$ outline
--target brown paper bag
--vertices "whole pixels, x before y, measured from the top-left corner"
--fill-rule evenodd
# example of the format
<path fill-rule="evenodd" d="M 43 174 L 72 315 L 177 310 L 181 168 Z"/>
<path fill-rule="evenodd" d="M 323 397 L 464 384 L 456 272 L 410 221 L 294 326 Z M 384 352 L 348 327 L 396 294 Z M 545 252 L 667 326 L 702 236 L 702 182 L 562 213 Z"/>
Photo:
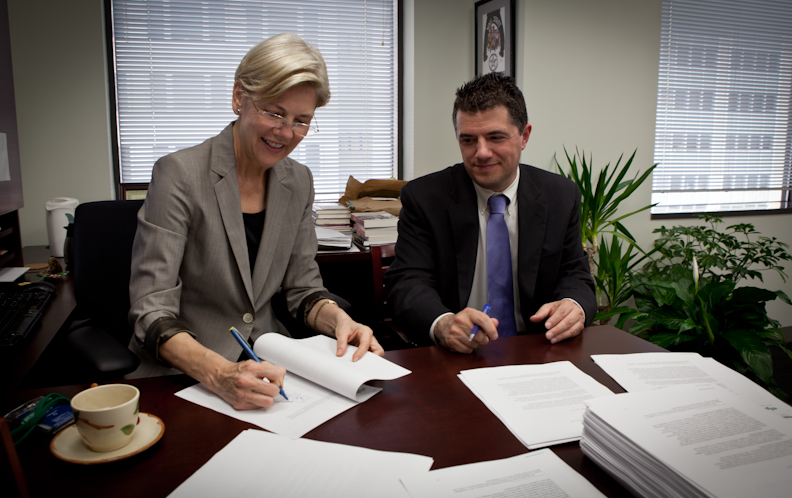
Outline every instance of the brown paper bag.
<path fill-rule="evenodd" d="M 401 209 L 401 201 L 398 199 L 400 190 L 407 182 L 402 180 L 391 179 L 387 180 L 372 179 L 362 183 L 350 176 L 347 183 L 345 194 L 339 199 L 339 203 L 347 206 L 355 212 L 366 212 L 385 211 L 398 217 Z M 391 198 L 394 200 L 384 200 L 372 199 L 373 197 L 380 198 Z"/>

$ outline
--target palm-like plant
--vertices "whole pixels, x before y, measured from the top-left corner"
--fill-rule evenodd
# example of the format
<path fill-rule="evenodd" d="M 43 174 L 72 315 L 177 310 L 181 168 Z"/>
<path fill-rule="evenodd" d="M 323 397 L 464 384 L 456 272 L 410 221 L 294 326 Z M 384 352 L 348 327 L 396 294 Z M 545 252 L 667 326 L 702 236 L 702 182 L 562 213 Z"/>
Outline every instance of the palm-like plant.
<path fill-rule="evenodd" d="M 571 157 L 565 147 L 564 149 L 569 166 L 569 173 L 565 173 L 554 156 L 554 160 L 562 176 L 570 179 L 576 183 L 581 193 L 580 214 L 581 235 L 584 247 L 588 254 L 592 277 L 597 281 L 598 271 L 595 256 L 602 245 L 601 238 L 603 234 L 611 234 L 614 238 L 618 237 L 629 243 L 625 246 L 631 251 L 633 247 L 639 249 L 634 238 L 620 220 L 651 208 L 654 204 L 647 205 L 636 210 L 625 214 L 617 214 L 618 206 L 635 191 L 649 176 L 657 164 L 653 165 L 641 175 L 639 170 L 632 178 L 626 176 L 633 162 L 637 149 L 632 154 L 627 161 L 622 164 L 623 155 L 621 155 L 612 170 L 609 162 L 595 177 L 592 154 L 586 161 L 585 151 L 581 152 L 576 147 L 576 153 Z M 598 290 L 608 299 L 604 312 L 621 304 L 610 300 L 618 296 L 626 296 L 625 290 L 618 288 L 607 288 L 597 282 Z M 610 280 L 622 286 L 628 285 L 626 278 L 617 278 Z M 608 261 L 617 261 L 622 258 L 617 254 L 609 254 Z M 627 273 L 629 266 L 625 264 L 613 269 Z M 618 245 L 619 255 L 622 249 Z"/>

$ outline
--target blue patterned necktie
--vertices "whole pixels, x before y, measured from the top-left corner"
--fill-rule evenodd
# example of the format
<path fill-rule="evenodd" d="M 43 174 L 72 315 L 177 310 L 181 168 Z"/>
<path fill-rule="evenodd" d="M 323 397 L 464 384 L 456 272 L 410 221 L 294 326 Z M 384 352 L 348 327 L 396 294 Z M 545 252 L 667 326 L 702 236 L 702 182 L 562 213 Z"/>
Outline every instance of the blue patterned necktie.
<path fill-rule="evenodd" d="M 487 292 L 491 311 L 490 316 L 499 319 L 498 332 L 499 337 L 513 336 L 517 334 L 514 313 L 514 302 L 513 279 L 509 236 L 504 217 L 504 213 L 508 198 L 502 195 L 497 195 L 489 198 L 490 214 L 487 224 Z"/>

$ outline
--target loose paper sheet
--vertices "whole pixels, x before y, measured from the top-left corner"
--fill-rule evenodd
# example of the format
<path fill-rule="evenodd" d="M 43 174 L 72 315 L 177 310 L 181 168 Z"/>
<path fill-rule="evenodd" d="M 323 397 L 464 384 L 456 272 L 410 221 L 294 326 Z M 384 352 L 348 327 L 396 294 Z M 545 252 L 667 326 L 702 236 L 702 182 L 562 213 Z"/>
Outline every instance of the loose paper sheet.
<path fill-rule="evenodd" d="M 459 377 L 511 431 L 523 444 L 532 449 L 578 440 L 582 432 L 582 417 L 585 410 L 584 400 L 613 395 L 610 390 L 580 370 L 569 361 L 562 361 L 544 364 L 492 367 L 461 371 Z"/>
<path fill-rule="evenodd" d="M 298 340 L 272 333 L 264 335 L 255 342 L 254 350 L 261 358 L 284 367 L 289 372 L 285 378 L 283 388 L 289 400 L 277 395 L 271 407 L 257 410 L 236 410 L 200 383 L 175 393 L 181 398 L 284 436 L 298 438 L 330 419 L 375 395 L 382 389 L 363 384 L 371 380 L 392 380 L 412 372 L 369 352 L 356 362 L 351 359 L 357 347 L 349 345 L 344 356 L 336 357 L 336 341 L 328 337 L 319 336 Z M 312 382 L 308 378 L 316 379 L 324 385 Z"/>
<path fill-rule="evenodd" d="M 792 418 L 792 406 L 788 405 L 748 378 L 710 358 L 705 358 L 696 353 L 667 353 L 606 354 L 590 356 L 596 363 L 628 392 L 638 392 L 657 389 L 675 385 L 720 386 L 759 405 L 784 417 Z"/>
<path fill-rule="evenodd" d="M 253 410 L 236 410 L 202 384 L 197 384 L 176 393 L 178 397 L 278 434 L 293 438 L 299 438 L 325 422 L 364 401 L 380 391 L 377 387 L 363 386 L 359 395 L 362 401 L 354 401 L 295 375 L 289 375 L 285 383 L 284 388 L 288 401 L 279 396 L 275 398 L 272 407 Z"/>
<path fill-rule="evenodd" d="M 10 165 L 8 151 L 7 135 L 4 133 L 0 133 L 0 181 L 10 181 Z"/>
<path fill-rule="evenodd" d="M 0 282 L 12 282 L 16 281 L 19 277 L 25 274 L 30 268 L 24 267 L 7 267 L 5 268 L 0 268 Z"/>
<path fill-rule="evenodd" d="M 230 497 L 290 497 L 301 498 L 315 496 L 330 498 L 364 497 L 406 498 L 410 497 L 398 479 L 428 472 L 433 462 L 432 458 L 412 454 L 380 451 L 303 439 L 294 440 L 257 430 L 247 430 L 240 434 L 174 491 L 170 496 L 190 498 L 201 496 Z"/>
<path fill-rule="evenodd" d="M 401 479 L 412 498 L 436 498 L 440 497 L 471 498 L 519 497 L 524 498 L 568 497 L 596 498 L 605 496 L 583 477 L 547 448 L 506 459 L 477 463 L 441 469 Z"/>

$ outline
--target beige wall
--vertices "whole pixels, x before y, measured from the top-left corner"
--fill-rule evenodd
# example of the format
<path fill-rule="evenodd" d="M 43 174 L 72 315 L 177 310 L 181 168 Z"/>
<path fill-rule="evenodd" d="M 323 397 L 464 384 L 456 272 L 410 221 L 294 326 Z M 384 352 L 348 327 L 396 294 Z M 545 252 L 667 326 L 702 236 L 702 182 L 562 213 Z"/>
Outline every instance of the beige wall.
<path fill-rule="evenodd" d="M 8 0 L 8 5 L 24 199 L 24 207 L 19 211 L 23 246 L 48 244 L 44 203 L 54 197 L 73 197 L 82 202 L 109 199 L 113 197 L 113 181 L 110 155 L 108 102 L 106 82 L 102 0 L 73 0 L 66 2 L 59 0 Z"/>
<path fill-rule="evenodd" d="M 600 167 L 637 148 L 636 165 L 643 170 L 652 163 L 661 6 L 661 0 L 554 0 L 517 0 L 517 81 L 525 92 L 533 133 L 521 160 L 549 170 L 555 153 L 563 164 L 563 148 L 579 147 L 594 154 L 594 166 Z M 21 215 L 23 245 L 46 244 L 44 202 L 54 196 L 71 196 L 83 201 L 113 198 L 112 187 L 101 0 L 39 1 L 8 0 L 25 202 Z M 460 160 L 450 118 L 455 88 L 474 76 L 474 0 L 405 0 L 405 34 L 414 36 L 404 47 L 405 102 L 404 161 L 408 180 L 444 168 Z M 792 214 L 727 218 L 728 223 L 750 222 L 761 232 L 792 244 Z M 687 220 L 655 221 L 643 212 L 625 222 L 644 248 L 654 239 L 651 231 L 661 225 L 690 224 Z M 792 307 L 778 302 L 770 304 L 771 315 L 786 325 L 792 325 Z M 627 203 L 624 212 L 649 203 L 650 193 L 648 184 Z M 779 277 L 768 275 L 765 287 L 792 295 L 792 282 L 783 283 Z"/>

